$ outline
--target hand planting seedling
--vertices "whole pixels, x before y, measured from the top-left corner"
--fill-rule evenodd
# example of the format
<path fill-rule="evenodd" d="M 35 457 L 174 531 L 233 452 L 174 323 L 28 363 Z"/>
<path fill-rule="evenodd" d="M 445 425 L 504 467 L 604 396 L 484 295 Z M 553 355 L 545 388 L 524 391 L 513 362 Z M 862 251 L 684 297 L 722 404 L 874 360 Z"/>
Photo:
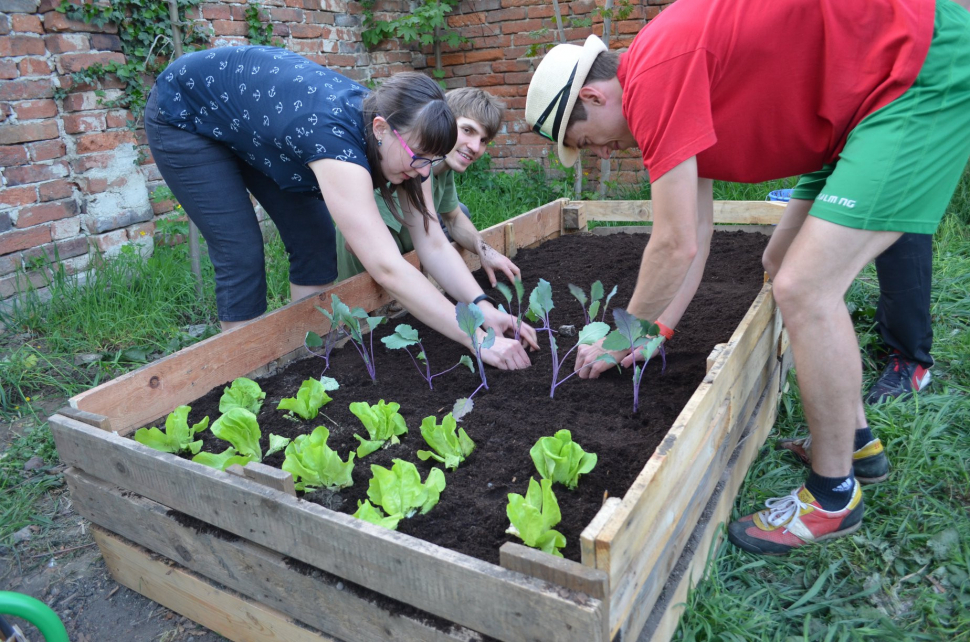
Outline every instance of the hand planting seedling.
<path fill-rule="evenodd" d="M 523 315 L 522 304 L 522 300 L 524 293 L 524 286 L 520 278 L 517 277 L 513 282 L 517 304 L 516 327 L 515 325 L 514 339 L 519 342 Z M 495 286 L 502 294 L 509 306 L 511 312 L 512 291 L 505 283 L 498 282 Z M 500 306 L 499 310 L 504 311 Z"/>
<path fill-rule="evenodd" d="M 281 468 L 293 476 L 296 490 L 307 491 L 322 487 L 330 489 L 346 488 L 353 485 L 352 474 L 354 466 L 354 452 L 349 452 L 347 462 L 342 461 L 337 453 L 328 446 L 329 430 L 322 426 L 317 426 L 310 435 L 298 435 L 285 449 L 285 459 Z"/>
<path fill-rule="evenodd" d="M 474 303 L 466 304 L 460 301 L 456 306 L 456 318 L 459 326 L 465 334 L 469 337 L 473 351 L 476 357 L 481 383 L 472 394 L 465 398 L 458 399 L 455 404 L 452 413 L 456 421 L 470 412 L 474 406 L 472 399 L 477 392 L 483 388 L 488 389 L 486 374 L 481 355 L 482 351 L 491 347 L 495 340 L 495 333 L 493 328 L 489 327 L 483 339 L 479 341 L 478 332 L 484 321 L 484 316 L 479 307 Z"/>
<path fill-rule="evenodd" d="M 417 330 L 406 324 L 400 324 L 395 329 L 395 333 L 381 339 L 388 349 L 403 349 L 411 358 L 416 368 L 428 384 L 430 389 L 433 389 L 432 380 L 455 369 L 460 365 L 465 365 L 474 373 L 474 366 L 469 356 L 463 355 L 457 364 L 442 372 L 432 375 L 425 350 L 419 338 Z M 408 348 L 412 345 L 417 345 L 419 350 L 417 357 L 413 356 Z M 417 361 L 421 361 L 424 365 L 423 370 Z"/>
<path fill-rule="evenodd" d="M 288 410 L 291 416 L 295 414 L 308 421 L 316 418 L 322 406 L 333 400 L 327 394 L 322 382 L 316 379 L 308 379 L 303 382 L 295 398 L 282 398 L 276 409 Z"/>
<path fill-rule="evenodd" d="M 568 288 L 570 292 L 580 303 L 582 307 L 586 324 L 588 324 L 595 320 L 597 315 L 600 311 L 600 303 L 603 299 L 604 293 L 602 282 L 598 280 L 592 284 L 589 299 L 587 299 L 585 292 L 579 287 L 573 284 L 568 284 Z M 600 321 L 605 321 L 605 316 L 610 300 L 614 297 L 617 292 L 617 286 L 614 286 L 603 305 Z M 589 309 L 586 308 L 587 301 L 590 302 Z"/>
<path fill-rule="evenodd" d="M 435 467 L 430 470 L 425 483 L 421 482 L 419 473 L 414 464 L 396 458 L 390 470 L 378 465 L 371 465 L 373 476 L 369 483 L 368 498 L 374 505 L 379 506 L 389 515 L 409 518 L 419 511 L 424 515 L 439 502 L 440 494 L 446 486 L 444 474 L 440 469 Z"/>
<path fill-rule="evenodd" d="M 349 405 L 350 411 L 359 418 L 368 432 L 370 439 L 365 439 L 356 434 L 353 436 L 361 443 L 356 452 L 358 457 L 361 458 L 375 451 L 379 448 L 400 443 L 398 436 L 408 432 L 404 418 L 398 411 L 401 405 L 393 402 L 386 405 L 383 399 L 373 406 L 365 402 L 356 402 Z"/>
<path fill-rule="evenodd" d="M 258 383 L 245 377 L 238 377 L 232 383 L 230 387 L 224 389 L 224 393 L 220 399 L 219 406 L 220 413 L 224 414 L 235 407 L 242 407 L 257 416 L 267 394 L 262 390 Z"/>
<path fill-rule="evenodd" d="M 417 455 L 422 461 L 426 461 L 430 458 L 444 464 L 446 469 L 453 470 L 473 452 L 475 444 L 468 436 L 464 429 L 458 429 L 456 433 L 457 424 L 453 414 L 449 413 L 443 419 L 441 424 L 437 424 L 435 416 L 426 417 L 421 424 L 421 435 L 435 452 L 421 450 L 417 451 Z"/>
<path fill-rule="evenodd" d="M 232 444 L 223 453 L 217 454 L 201 452 L 193 457 L 192 461 L 222 470 L 233 464 L 244 465 L 252 461 L 260 462 L 264 457 L 260 446 L 261 432 L 255 415 L 247 410 L 237 407 L 224 414 L 212 425 L 211 430 L 215 436 Z M 287 438 L 270 434 L 270 446 L 266 456 L 284 449 L 291 441 Z"/>
<path fill-rule="evenodd" d="M 194 455 L 198 453 L 203 443 L 202 440 L 193 441 L 194 435 L 205 430 L 209 424 L 209 416 L 189 428 L 187 420 L 191 407 L 183 404 L 166 417 L 164 432 L 155 427 L 138 429 L 134 436 L 135 441 L 160 451 L 175 454 L 187 450 Z"/>
<path fill-rule="evenodd" d="M 573 441 L 569 430 L 564 429 L 556 432 L 554 437 L 541 437 L 530 451 L 530 455 L 540 476 L 545 479 L 561 483 L 571 490 L 576 489 L 580 474 L 587 474 L 592 471 L 597 462 L 597 455 L 593 453 L 586 453 L 579 444 Z"/>
<path fill-rule="evenodd" d="M 555 332 L 551 326 L 550 319 L 551 310 L 555 307 L 553 302 L 551 286 L 547 280 L 540 279 L 538 285 L 530 294 L 529 307 L 530 316 L 537 321 L 541 321 L 542 325 L 536 331 L 546 331 L 549 337 L 552 360 L 552 382 L 550 390 L 550 398 L 554 398 L 556 387 L 578 373 L 574 372 L 559 380 L 558 375 L 561 366 L 572 352 L 580 345 L 589 345 L 606 336 L 610 329 L 608 324 L 600 322 L 589 323 L 580 331 L 578 341 L 561 359 L 558 353 L 558 347 L 555 337 Z"/>
<path fill-rule="evenodd" d="M 639 385 L 647 364 L 655 351 L 659 351 L 663 361 L 663 369 L 665 369 L 665 356 L 663 348 L 664 337 L 660 334 L 659 327 L 654 324 L 641 320 L 623 309 L 619 308 L 612 311 L 618 328 L 607 336 L 602 345 L 604 350 L 615 351 L 621 351 L 630 350 L 633 357 L 633 411 L 637 412 Z M 597 361 L 604 361 L 619 365 L 615 357 L 609 354 L 603 354 L 598 357 Z M 643 365 L 639 367 L 637 359 L 640 355 L 643 359 Z"/>
<path fill-rule="evenodd" d="M 558 557 L 563 557 L 559 549 L 566 546 L 565 536 L 551 528 L 561 521 L 561 515 L 558 503 L 551 487 L 552 481 L 544 478 L 540 484 L 531 477 L 526 497 L 513 493 L 508 494 L 507 514 L 511 525 L 506 532 L 520 538 L 525 545 L 538 549 Z"/>
<path fill-rule="evenodd" d="M 376 382 L 376 365 L 374 357 L 373 340 L 373 330 L 385 320 L 383 316 L 370 316 L 360 307 L 350 308 L 340 300 L 336 294 L 331 294 L 332 313 L 318 306 L 314 306 L 331 321 L 331 330 L 328 336 L 328 343 L 330 335 L 334 335 L 335 330 L 342 329 L 348 334 L 352 344 L 361 356 L 371 380 Z M 329 353 L 332 348 L 331 344 L 328 350 L 326 343 L 321 339 L 319 344 L 324 345 L 325 358 L 329 368 Z M 361 321 L 368 327 L 369 340 L 365 340 L 362 328 Z M 316 335 L 313 344 L 320 337 Z"/>

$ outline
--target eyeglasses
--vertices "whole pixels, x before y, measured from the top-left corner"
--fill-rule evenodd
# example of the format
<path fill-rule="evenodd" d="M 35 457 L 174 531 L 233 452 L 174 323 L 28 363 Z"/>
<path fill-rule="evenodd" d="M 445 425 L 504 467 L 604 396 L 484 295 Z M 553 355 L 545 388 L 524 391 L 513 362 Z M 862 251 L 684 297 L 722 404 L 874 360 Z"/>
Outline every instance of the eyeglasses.
<path fill-rule="evenodd" d="M 434 167 L 441 163 L 445 158 L 443 157 L 432 159 L 416 156 L 404 140 L 396 130 L 392 128 L 392 130 L 398 138 L 401 144 L 412 160 L 411 161 L 410 166 L 415 169 L 421 169 L 428 166 Z"/>

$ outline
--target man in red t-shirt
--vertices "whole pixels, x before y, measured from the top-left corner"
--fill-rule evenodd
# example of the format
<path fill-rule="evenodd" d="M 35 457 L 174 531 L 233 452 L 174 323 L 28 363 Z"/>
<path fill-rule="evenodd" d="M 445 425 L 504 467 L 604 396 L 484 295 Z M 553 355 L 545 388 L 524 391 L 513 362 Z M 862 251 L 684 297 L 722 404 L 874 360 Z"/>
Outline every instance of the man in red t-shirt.
<path fill-rule="evenodd" d="M 861 396 L 861 358 L 844 294 L 860 270 L 906 232 L 931 234 L 938 225 L 970 154 L 970 15 L 949 0 L 797 0 L 782 3 L 752 0 L 679 0 L 647 25 L 619 59 L 593 35 L 582 45 L 554 46 L 536 70 L 527 94 L 526 119 L 535 132 L 555 142 L 563 164 L 571 167 L 583 147 L 606 159 L 616 150 L 639 147 L 651 179 L 654 226 L 627 311 L 642 319 L 656 321 L 667 340 L 695 293 L 706 262 L 713 225 L 712 180 L 751 182 L 802 175 L 763 258 L 790 336 L 809 431 L 811 472 L 804 486 L 729 526 L 730 541 L 751 552 L 777 555 L 808 543 L 849 534 L 861 526 L 863 503 L 859 482 L 881 482 L 889 472 L 884 449 L 868 428 Z M 599 346 L 582 347 L 575 364 L 582 378 L 596 377 L 609 367 Z M 628 367 L 631 354 L 613 354 Z"/>

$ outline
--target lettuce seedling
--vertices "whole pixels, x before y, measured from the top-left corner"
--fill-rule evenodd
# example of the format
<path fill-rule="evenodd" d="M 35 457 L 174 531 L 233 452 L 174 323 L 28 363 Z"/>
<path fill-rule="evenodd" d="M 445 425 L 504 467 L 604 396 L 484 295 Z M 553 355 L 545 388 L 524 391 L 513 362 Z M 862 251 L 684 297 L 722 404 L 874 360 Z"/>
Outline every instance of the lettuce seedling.
<path fill-rule="evenodd" d="M 187 422 L 190 406 L 182 405 L 166 417 L 164 432 L 155 427 L 138 429 L 134 436 L 135 441 L 160 451 L 174 454 L 187 450 L 194 455 L 198 453 L 203 443 L 202 440 L 193 441 L 194 435 L 205 430 L 209 424 L 209 416 L 190 427 Z"/>
<path fill-rule="evenodd" d="M 541 484 L 530 478 L 529 487 L 525 497 L 514 493 L 508 495 L 507 515 L 511 525 L 506 532 L 518 537 L 528 546 L 539 549 L 555 556 L 562 557 L 560 550 L 566 545 L 565 536 L 551 528 L 561 521 L 561 515 L 558 503 L 551 488 L 552 480 L 542 479 Z"/>
<path fill-rule="evenodd" d="M 474 366 L 471 360 L 467 355 L 463 355 L 457 364 L 446 370 L 436 374 L 431 374 L 430 365 L 424 348 L 419 338 L 417 330 L 407 324 L 400 324 L 395 329 L 394 334 L 384 337 L 382 341 L 388 349 L 403 349 L 411 358 L 418 371 L 433 391 L 432 379 L 456 369 L 459 365 L 465 365 L 474 373 Z M 417 357 L 413 356 L 408 347 L 416 344 L 419 351 Z M 423 370 L 418 361 L 424 364 Z"/>
<path fill-rule="evenodd" d="M 224 414 L 234 407 L 242 407 L 257 416 L 267 394 L 262 390 L 258 383 L 245 377 L 238 377 L 232 383 L 230 387 L 224 389 L 224 393 L 220 399 L 219 408 L 220 413 Z"/>
<path fill-rule="evenodd" d="M 337 453 L 328 446 L 329 430 L 322 426 L 317 426 L 310 435 L 298 435 L 285 449 L 285 459 L 281 468 L 293 476 L 296 490 L 307 491 L 322 487 L 330 489 L 346 488 L 353 485 L 352 474 L 354 467 L 354 452 L 349 452 L 347 462 L 342 461 Z"/>
<path fill-rule="evenodd" d="M 398 436 L 408 432 L 404 418 L 398 411 L 401 405 L 393 402 L 386 405 L 383 399 L 373 406 L 365 402 L 354 402 L 349 405 L 350 411 L 361 420 L 368 432 L 370 440 L 365 439 L 356 434 L 354 436 L 360 443 L 356 455 L 361 458 L 375 451 L 379 448 L 400 443 Z"/>
<path fill-rule="evenodd" d="M 318 306 L 314 306 L 329 319 L 331 324 L 331 331 L 327 336 L 334 335 L 335 330 L 342 329 L 348 334 L 351 342 L 362 358 L 368 373 L 372 380 L 376 382 L 376 365 L 374 357 L 373 340 L 373 330 L 385 320 L 383 316 L 370 316 L 360 307 L 351 308 L 342 302 L 336 294 L 331 294 L 332 313 Z M 369 340 L 365 340 L 362 328 L 361 321 L 368 327 Z M 328 367 L 329 365 L 329 351 L 325 346 L 325 351 Z"/>
<path fill-rule="evenodd" d="M 368 497 L 373 504 L 381 506 L 388 515 L 409 518 L 420 510 L 421 514 L 425 514 L 438 503 L 441 493 L 446 486 L 444 474 L 439 468 L 432 468 L 422 485 L 418 471 L 414 464 L 396 458 L 390 470 L 378 465 L 371 465 L 373 476 L 368 487 Z"/>
<path fill-rule="evenodd" d="M 564 484 L 568 489 L 573 490 L 577 487 L 579 476 L 588 473 L 593 470 L 597 462 L 597 455 L 593 453 L 586 453 L 579 444 L 572 441 L 570 430 L 564 429 L 556 432 L 554 437 L 541 437 L 529 452 L 541 478 Z"/>
<path fill-rule="evenodd" d="M 453 415 L 457 420 L 472 410 L 473 406 L 472 399 L 477 392 L 483 388 L 488 389 L 486 374 L 481 355 L 482 351 L 489 348 L 494 344 L 495 338 L 494 328 L 489 327 L 483 339 L 479 342 L 478 331 L 484 322 L 484 316 L 479 307 L 474 303 L 466 304 L 460 301 L 456 306 L 456 318 L 459 326 L 465 334 L 469 337 L 477 362 L 481 383 L 469 397 L 457 400 L 454 406 Z"/>
<path fill-rule="evenodd" d="M 358 509 L 352 516 L 367 522 L 392 530 L 396 530 L 399 522 L 404 517 L 401 515 L 395 515 L 385 516 L 381 509 L 373 506 L 369 500 L 358 501 Z"/>
<path fill-rule="evenodd" d="M 580 303 L 582 307 L 586 324 L 596 320 L 596 316 L 600 311 L 600 305 L 604 295 L 604 289 L 601 281 L 597 280 L 592 284 L 589 298 L 586 297 L 585 291 L 581 288 L 573 284 L 568 284 L 568 288 L 570 292 Z M 614 297 L 617 292 L 617 286 L 614 286 L 603 305 L 600 321 L 605 321 L 605 316 L 610 300 Z M 585 307 L 588 301 L 590 303 L 589 308 Z"/>
<path fill-rule="evenodd" d="M 664 338 L 656 325 L 639 319 L 622 308 L 613 309 L 613 314 L 618 328 L 607 336 L 602 345 L 604 350 L 617 351 L 630 349 L 634 353 L 633 376 L 633 412 L 638 410 L 638 394 L 641 378 L 648 362 L 655 350 L 659 350 L 663 362 L 662 371 L 665 367 L 665 355 L 663 347 Z M 612 355 L 603 354 L 596 359 L 616 364 L 616 360 Z M 644 359 L 642 367 L 637 363 L 635 356 L 638 352 Z"/>
<path fill-rule="evenodd" d="M 456 434 L 457 423 L 452 413 L 448 413 L 443 419 L 441 424 L 437 424 L 435 416 L 426 417 L 421 424 L 421 435 L 435 452 L 421 450 L 417 451 L 417 455 L 422 461 L 426 461 L 430 458 L 444 464 L 446 469 L 455 470 L 461 462 L 469 456 L 475 448 L 475 444 L 468 436 L 464 429 L 458 429 Z"/>
<path fill-rule="evenodd" d="M 517 342 L 520 338 L 520 332 L 523 316 L 522 303 L 522 299 L 524 295 L 524 286 L 520 278 L 517 277 L 513 282 L 514 289 L 516 294 L 517 308 L 516 322 L 514 338 Z M 501 282 L 497 282 L 496 287 L 502 294 L 509 306 L 511 312 L 512 291 L 508 286 Z"/>
<path fill-rule="evenodd" d="M 220 454 L 206 453 L 199 453 L 191 460 L 224 470 L 228 466 L 235 463 L 243 465 L 251 461 L 261 462 L 264 457 L 260 446 L 261 432 L 255 415 L 244 408 L 235 407 L 231 409 L 212 424 L 211 431 L 215 436 L 228 442 L 233 446 Z M 284 449 L 291 440 L 271 433 L 270 438 L 270 447 L 266 454 L 267 456 Z"/>
<path fill-rule="evenodd" d="M 288 410 L 291 414 L 296 414 L 308 421 L 316 418 L 322 406 L 333 400 L 327 394 L 321 381 L 314 379 L 307 379 L 301 385 L 295 398 L 282 398 L 276 409 Z"/>
<path fill-rule="evenodd" d="M 578 373 L 574 372 L 559 380 L 558 376 L 561 365 L 565 363 L 571 353 L 580 345 L 589 345 L 606 336 L 610 329 L 607 323 L 599 322 L 594 322 L 586 324 L 581 330 L 576 344 L 560 357 L 554 331 L 550 321 L 550 313 L 555 306 L 552 297 L 551 285 L 545 279 L 540 279 L 538 286 L 530 293 L 529 310 L 530 316 L 537 321 L 541 321 L 542 325 L 536 330 L 548 332 L 552 362 L 552 382 L 550 390 L 550 397 L 554 398 L 556 387 Z"/>

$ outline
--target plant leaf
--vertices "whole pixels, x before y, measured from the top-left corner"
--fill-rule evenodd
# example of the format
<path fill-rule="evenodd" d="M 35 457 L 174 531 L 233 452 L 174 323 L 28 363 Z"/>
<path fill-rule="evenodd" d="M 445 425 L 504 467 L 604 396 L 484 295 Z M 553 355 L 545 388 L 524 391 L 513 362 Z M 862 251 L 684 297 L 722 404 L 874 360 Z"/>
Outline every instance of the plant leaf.
<path fill-rule="evenodd" d="M 571 283 L 567 285 L 570 294 L 580 302 L 581 306 L 585 307 L 589 299 L 587 297 L 583 289 Z"/>
<path fill-rule="evenodd" d="M 602 322 L 592 322 L 583 327 L 579 333 L 578 344 L 588 345 L 594 343 L 600 339 L 604 338 L 610 331 L 610 326 Z"/>
<path fill-rule="evenodd" d="M 467 366 L 471 373 L 475 373 L 475 367 L 474 363 L 469 355 L 464 355 L 460 358 L 459 363 Z"/>
<path fill-rule="evenodd" d="M 396 530 L 399 522 L 403 517 L 402 515 L 395 515 L 385 516 L 380 509 L 375 507 L 368 500 L 358 501 L 358 509 L 352 516 L 367 522 L 392 530 Z"/>
<path fill-rule="evenodd" d="M 354 452 L 349 453 L 347 461 L 342 461 L 337 453 L 328 447 L 329 430 L 319 425 L 310 435 L 300 435 L 286 447 L 286 458 L 281 468 L 294 476 L 296 490 L 306 490 L 322 486 L 332 489 L 349 487 L 353 484 L 352 475 L 354 464 Z"/>
<path fill-rule="evenodd" d="M 497 282 L 495 286 L 507 301 L 509 305 L 511 305 L 512 295 L 512 290 L 505 284 L 501 282 Z"/>
<path fill-rule="evenodd" d="M 400 324 L 395 329 L 394 333 L 381 339 L 387 348 L 392 349 L 401 349 L 419 342 L 418 333 L 412 326 L 404 324 Z"/>
<path fill-rule="evenodd" d="M 579 444 L 572 441 L 570 430 L 563 429 L 558 431 L 553 437 L 543 437 L 539 439 L 530 451 L 530 455 L 540 476 L 545 479 L 564 484 L 570 491 L 577 487 L 580 475 L 589 473 L 595 466 L 597 462 L 597 455 L 593 453 L 586 453 Z"/>
<path fill-rule="evenodd" d="M 542 550 L 556 556 L 562 556 L 558 549 L 564 547 L 566 543 L 565 537 L 560 533 L 552 529 L 561 519 L 558 503 L 551 489 L 552 482 L 544 478 L 540 484 L 530 477 L 529 488 L 525 497 L 514 493 L 508 495 L 507 515 L 510 521 L 508 532 L 517 536 L 528 546 Z"/>
<path fill-rule="evenodd" d="M 234 407 L 242 407 L 257 416 L 266 396 L 257 382 L 245 377 L 238 377 L 232 383 L 230 387 L 224 389 L 224 393 L 220 399 L 219 407 L 220 413 L 224 414 Z"/>
<path fill-rule="evenodd" d="M 259 443 L 261 434 L 256 417 L 253 413 L 243 408 L 236 407 L 231 409 L 216 420 L 211 428 L 212 433 L 217 437 L 231 443 L 241 456 L 251 456 L 253 460 L 258 462 L 262 460 L 262 453 Z"/>
<path fill-rule="evenodd" d="M 198 463 L 223 471 L 230 466 L 234 464 L 238 464 L 244 466 L 254 459 L 249 455 L 242 456 L 237 454 L 237 452 L 234 448 L 230 447 L 219 454 L 204 452 L 200 452 L 193 457 L 192 461 Z"/>
<path fill-rule="evenodd" d="M 473 410 L 474 406 L 473 400 L 468 398 L 461 398 L 455 401 L 451 415 L 452 414 L 457 421 L 464 417 Z"/>
<path fill-rule="evenodd" d="M 323 386 L 323 389 L 327 392 L 337 390 L 339 389 L 339 384 L 335 378 L 323 376 L 320 377 L 320 381 Z"/>
<path fill-rule="evenodd" d="M 382 398 L 378 403 L 372 406 L 365 402 L 355 402 L 350 404 L 349 408 L 352 413 L 359 418 L 368 432 L 371 441 L 376 441 L 383 445 L 387 442 L 398 443 L 398 436 L 407 433 L 407 429 L 405 421 L 398 411 L 401 405 L 393 402 L 386 404 Z M 367 440 L 355 435 L 361 443 L 361 447 L 357 451 L 358 457 L 362 457 L 376 449 L 371 449 L 370 444 L 364 444 Z"/>

